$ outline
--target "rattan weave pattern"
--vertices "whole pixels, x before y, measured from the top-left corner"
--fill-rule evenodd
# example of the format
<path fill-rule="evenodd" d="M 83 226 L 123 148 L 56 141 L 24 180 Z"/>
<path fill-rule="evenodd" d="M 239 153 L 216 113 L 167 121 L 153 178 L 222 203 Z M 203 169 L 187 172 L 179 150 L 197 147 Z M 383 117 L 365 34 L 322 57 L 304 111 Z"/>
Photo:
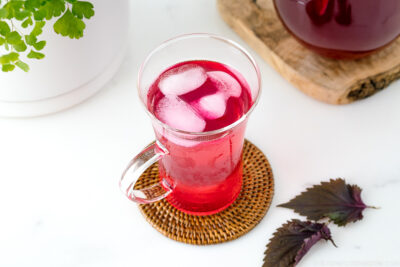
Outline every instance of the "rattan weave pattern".
<path fill-rule="evenodd" d="M 243 154 L 243 186 L 239 196 L 233 204 L 226 209 L 214 215 L 202 216 L 189 215 L 178 210 L 167 202 L 165 199 L 152 204 L 139 205 L 140 210 L 148 222 L 155 228 L 164 235 L 174 240 L 190 244 L 203 245 L 220 243 L 236 239 L 245 234 L 255 227 L 262 219 L 265 215 L 271 203 L 274 191 L 274 184 L 272 170 L 268 161 L 264 154 L 254 145 L 246 140 L 244 145 Z M 158 182 L 158 164 L 156 163 L 146 170 L 136 183 L 135 188 L 140 189 Z"/>

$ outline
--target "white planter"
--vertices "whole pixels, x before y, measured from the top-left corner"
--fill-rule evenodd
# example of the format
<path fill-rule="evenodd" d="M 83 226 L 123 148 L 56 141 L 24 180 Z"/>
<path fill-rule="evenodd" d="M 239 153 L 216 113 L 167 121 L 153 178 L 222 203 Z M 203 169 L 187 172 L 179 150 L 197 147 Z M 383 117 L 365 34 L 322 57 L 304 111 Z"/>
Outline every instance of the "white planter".
<path fill-rule="evenodd" d="M 12 72 L 4 73 L 0 71 L 0 116 L 13 117 L 24 117 L 37 116 L 56 112 L 65 109 L 81 102 L 96 93 L 116 72 L 122 60 L 127 45 L 129 22 L 129 0 L 115 0 L 111 1 L 103 0 L 91 0 L 95 8 L 95 16 L 89 20 L 85 20 L 86 26 L 83 38 L 77 40 L 57 35 L 52 28 L 53 23 L 47 22 L 42 35 L 38 39 L 48 41 L 43 53 L 47 56 L 41 60 L 25 60 L 30 66 L 30 71 L 26 73 L 17 68 Z"/>

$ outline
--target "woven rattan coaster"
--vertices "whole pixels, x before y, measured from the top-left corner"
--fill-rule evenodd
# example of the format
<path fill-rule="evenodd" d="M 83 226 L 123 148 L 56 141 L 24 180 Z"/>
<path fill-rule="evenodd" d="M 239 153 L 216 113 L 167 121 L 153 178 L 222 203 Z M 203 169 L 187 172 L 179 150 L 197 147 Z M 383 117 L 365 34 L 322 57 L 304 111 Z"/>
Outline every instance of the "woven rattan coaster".
<path fill-rule="evenodd" d="M 220 243 L 236 239 L 245 234 L 255 227 L 262 219 L 266 213 L 272 200 L 274 189 L 274 184 L 272 171 L 269 162 L 263 153 L 253 144 L 246 140 L 245 141 L 243 152 L 243 185 L 240 194 L 234 203 L 226 209 L 214 215 L 202 216 L 198 216 L 186 214 L 178 210 L 167 202 L 165 199 L 152 204 L 139 205 L 140 210 L 149 223 L 160 232 L 164 235 L 174 240 L 186 243 L 200 245 L 204 245 Z M 159 181 L 158 174 L 158 165 L 157 163 L 148 168 L 143 174 L 136 183 L 135 188 L 140 189 L 146 187 Z"/>

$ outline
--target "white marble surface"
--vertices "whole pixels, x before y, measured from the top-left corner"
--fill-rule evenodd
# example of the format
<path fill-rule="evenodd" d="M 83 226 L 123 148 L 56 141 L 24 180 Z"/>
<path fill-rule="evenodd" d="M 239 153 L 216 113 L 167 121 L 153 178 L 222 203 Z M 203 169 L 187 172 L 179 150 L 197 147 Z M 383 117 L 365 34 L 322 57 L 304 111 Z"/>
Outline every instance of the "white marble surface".
<path fill-rule="evenodd" d="M 160 234 L 145 221 L 135 204 L 129 202 L 119 191 L 118 182 L 121 172 L 131 157 L 154 138 L 149 120 L 139 104 L 135 84 L 138 67 L 148 52 L 161 41 L 179 34 L 193 32 L 212 32 L 228 37 L 248 47 L 219 17 L 213 0 L 183 1 L 150 1 L 134 0 L 132 4 L 132 34 L 129 52 L 117 76 L 96 96 L 77 107 L 59 114 L 32 119 L 0 119 L 0 266 L 9 267 L 36 266 L 40 267 L 67 266 L 201 267 L 206 266 L 254 267 L 261 266 L 266 243 L 276 228 L 289 219 L 297 216 L 289 210 L 275 207 L 280 203 L 287 201 L 307 186 L 332 177 L 344 177 L 363 188 L 363 197 L 366 203 L 382 208 L 378 210 L 366 210 L 364 220 L 345 228 L 332 227 L 333 236 L 339 248 L 323 242 L 315 246 L 298 266 L 400 266 L 400 231 L 398 227 L 400 192 L 400 82 L 395 83 L 388 89 L 368 99 L 346 106 L 332 106 L 315 101 L 295 89 L 257 56 L 262 72 L 264 90 L 259 105 L 253 113 L 248 126 L 247 137 L 266 153 L 273 167 L 276 185 L 276 193 L 270 211 L 256 228 L 242 238 L 225 244 L 202 247 L 183 244 L 168 239 Z"/>

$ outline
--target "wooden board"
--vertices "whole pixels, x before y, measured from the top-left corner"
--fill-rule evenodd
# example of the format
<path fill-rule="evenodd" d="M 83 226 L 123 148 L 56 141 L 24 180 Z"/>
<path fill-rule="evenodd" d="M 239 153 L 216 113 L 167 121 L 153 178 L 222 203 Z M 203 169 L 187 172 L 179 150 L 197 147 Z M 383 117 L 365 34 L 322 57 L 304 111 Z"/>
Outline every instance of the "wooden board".
<path fill-rule="evenodd" d="M 218 0 L 218 6 L 221 16 L 249 45 L 259 53 L 261 57 L 274 67 L 278 72 L 295 86 L 308 95 L 322 101 L 333 104 L 345 104 L 368 97 L 385 88 L 395 80 L 400 78 L 400 38 L 389 46 L 377 53 L 362 59 L 354 60 L 335 60 L 322 57 L 306 49 L 300 44 L 287 32 L 277 16 L 273 6 L 272 0 Z"/>

